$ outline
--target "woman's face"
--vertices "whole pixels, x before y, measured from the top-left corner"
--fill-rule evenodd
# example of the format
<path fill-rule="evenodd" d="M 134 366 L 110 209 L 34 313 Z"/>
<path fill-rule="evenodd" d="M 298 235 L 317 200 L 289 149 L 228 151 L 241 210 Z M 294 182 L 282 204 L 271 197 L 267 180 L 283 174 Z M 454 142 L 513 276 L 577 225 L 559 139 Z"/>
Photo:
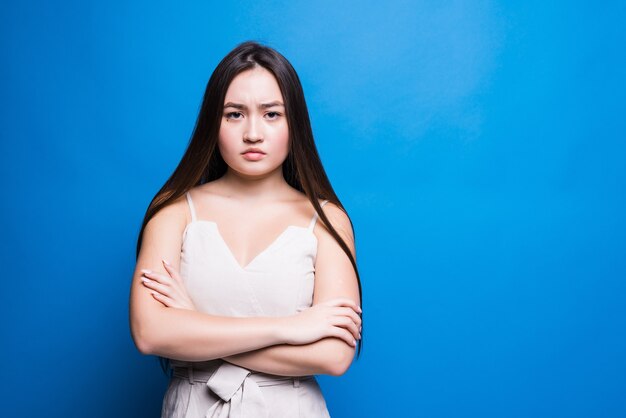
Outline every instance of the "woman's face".
<path fill-rule="evenodd" d="M 266 175 L 280 169 L 289 152 L 289 134 L 283 98 L 277 82 L 272 73 L 262 67 L 256 67 L 238 74 L 232 81 L 226 93 L 218 140 L 218 146 L 222 157 L 231 170 L 244 177 L 256 177 Z"/>

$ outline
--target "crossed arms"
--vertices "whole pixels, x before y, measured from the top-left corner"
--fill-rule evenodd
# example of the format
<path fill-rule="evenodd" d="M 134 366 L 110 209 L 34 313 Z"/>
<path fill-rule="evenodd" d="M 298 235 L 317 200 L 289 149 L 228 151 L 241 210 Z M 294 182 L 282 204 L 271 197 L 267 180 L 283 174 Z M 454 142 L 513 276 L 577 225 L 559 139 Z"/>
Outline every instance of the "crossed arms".
<path fill-rule="evenodd" d="M 315 269 L 316 273 L 313 306 L 295 315 L 286 317 L 261 317 L 239 318 L 209 315 L 195 310 L 186 294 L 178 273 L 183 230 L 188 222 L 185 202 L 182 198 L 158 212 L 145 227 L 141 249 L 133 277 L 130 294 L 130 323 L 132 338 L 141 353 L 188 361 L 203 361 L 220 358 L 237 365 L 261 372 L 289 376 L 320 374 L 341 375 L 348 369 L 353 359 L 356 339 L 360 338 L 359 296 L 356 275 L 347 256 L 322 224 L 317 228 L 318 246 Z M 322 208 L 354 254 L 354 243 L 348 218 L 339 208 L 329 203 Z M 142 272 L 149 268 L 153 273 L 148 276 Z M 161 260 L 167 260 L 171 263 L 168 267 Z M 142 282 L 149 277 L 151 282 Z"/>

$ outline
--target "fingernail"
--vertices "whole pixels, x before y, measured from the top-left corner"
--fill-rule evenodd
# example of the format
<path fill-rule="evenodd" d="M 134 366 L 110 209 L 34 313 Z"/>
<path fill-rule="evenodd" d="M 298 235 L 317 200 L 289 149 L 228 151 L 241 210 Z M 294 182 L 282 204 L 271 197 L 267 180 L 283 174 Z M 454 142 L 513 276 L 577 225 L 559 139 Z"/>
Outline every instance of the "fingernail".
<path fill-rule="evenodd" d="M 163 260 L 162 259 L 163 263 L 169 266 L 170 266 L 170 263 L 164 259 Z"/>
<path fill-rule="evenodd" d="M 151 274 L 152 272 L 151 270 L 145 269 L 141 269 L 141 273 L 142 272 L 146 274 Z"/>
<path fill-rule="evenodd" d="M 353 345 L 356 346 L 356 340 L 353 340 Z"/>
<path fill-rule="evenodd" d="M 140 279 L 145 283 L 152 282 L 152 280 L 145 278 Z"/>

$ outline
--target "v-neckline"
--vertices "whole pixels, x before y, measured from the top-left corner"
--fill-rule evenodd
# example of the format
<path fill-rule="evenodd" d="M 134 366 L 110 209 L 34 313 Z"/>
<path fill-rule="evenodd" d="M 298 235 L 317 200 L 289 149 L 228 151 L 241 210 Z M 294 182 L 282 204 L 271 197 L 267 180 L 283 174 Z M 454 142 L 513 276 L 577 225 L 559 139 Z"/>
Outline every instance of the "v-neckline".
<path fill-rule="evenodd" d="M 248 271 L 249 267 L 254 263 L 262 256 L 276 246 L 283 237 L 286 236 L 287 232 L 292 229 L 298 229 L 309 230 L 309 228 L 293 225 L 289 225 L 283 229 L 283 231 L 279 234 L 262 250 L 257 254 L 244 266 L 240 263 L 233 252 L 221 233 L 218 225 L 215 221 L 207 220 L 194 220 L 189 225 L 193 223 L 206 223 L 212 225 L 222 245 L 234 264 L 242 271 Z"/>

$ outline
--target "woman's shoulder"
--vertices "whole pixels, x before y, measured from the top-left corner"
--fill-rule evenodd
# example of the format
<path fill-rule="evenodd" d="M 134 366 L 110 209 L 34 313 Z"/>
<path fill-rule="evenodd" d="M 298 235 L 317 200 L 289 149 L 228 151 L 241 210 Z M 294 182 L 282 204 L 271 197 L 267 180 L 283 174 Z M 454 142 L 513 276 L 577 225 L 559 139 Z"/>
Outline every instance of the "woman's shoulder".
<path fill-rule="evenodd" d="M 312 202 L 312 199 L 304 193 L 295 189 L 288 202 L 294 205 L 298 210 L 311 215 L 315 213 L 315 209 Z M 334 213 L 336 210 L 340 210 L 338 206 L 332 202 L 326 199 L 322 198 L 317 198 L 317 202 L 325 213 Z"/>
<path fill-rule="evenodd" d="M 352 223 L 348 215 L 342 207 L 332 201 L 328 201 L 322 208 L 325 216 L 332 227 L 347 245 L 354 258 L 355 254 L 355 237 Z M 338 244 L 333 236 L 331 235 L 330 230 L 325 220 L 320 218 L 318 222 L 322 226 L 319 228 L 315 228 L 315 232 L 318 239 L 319 247 L 336 248 Z"/>
<path fill-rule="evenodd" d="M 154 214 L 150 220 L 151 223 L 155 223 L 162 224 L 160 223 L 176 224 L 184 226 L 189 220 L 190 216 L 188 216 L 188 205 L 185 194 L 174 199 L 161 208 Z"/>
<path fill-rule="evenodd" d="M 350 219 L 345 209 L 341 207 L 333 201 L 328 200 L 322 207 L 322 210 L 333 226 L 337 229 L 341 229 L 347 233 L 351 232 L 352 228 L 352 224 Z M 321 204 L 328 199 L 320 199 L 320 204 Z"/>

